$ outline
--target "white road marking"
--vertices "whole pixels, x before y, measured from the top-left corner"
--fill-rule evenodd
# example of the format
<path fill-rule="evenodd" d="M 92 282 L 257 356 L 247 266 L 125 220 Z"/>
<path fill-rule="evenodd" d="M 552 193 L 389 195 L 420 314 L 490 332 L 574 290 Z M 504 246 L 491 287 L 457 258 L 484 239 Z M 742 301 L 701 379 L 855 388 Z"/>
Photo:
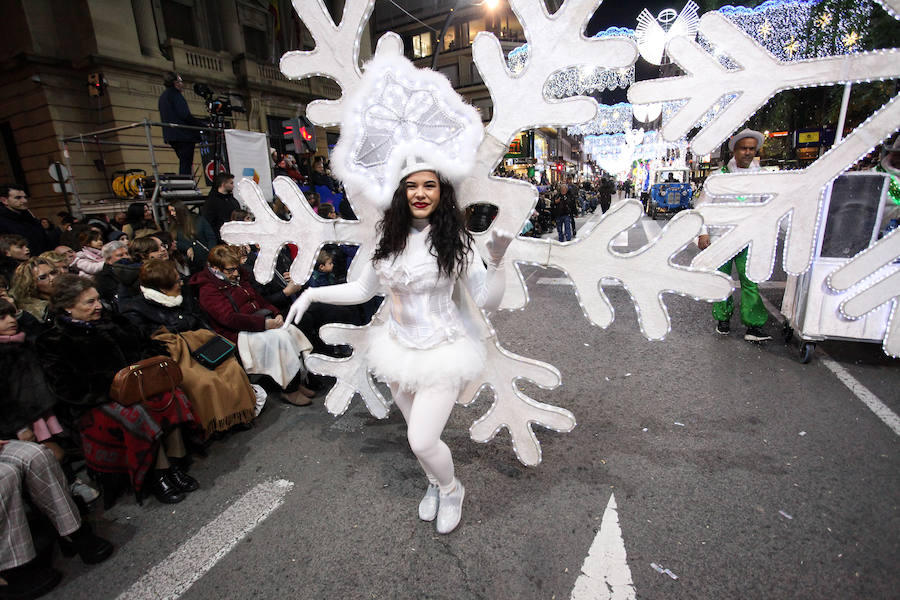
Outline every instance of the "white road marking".
<path fill-rule="evenodd" d="M 824 351 L 818 350 L 820 362 L 827 368 L 862 402 L 897 435 L 900 435 L 900 417 L 887 406 L 873 393 L 847 371 L 839 364 L 827 355 Z M 764 306 L 780 324 L 784 324 L 784 316 L 765 297 L 761 295 Z"/>
<path fill-rule="evenodd" d="M 897 435 L 900 435 L 900 417 L 889 408 L 874 394 L 856 379 L 839 364 L 823 353 L 819 360 L 862 402 Z"/>
<path fill-rule="evenodd" d="M 571 600 L 634 600 L 636 596 L 632 580 L 631 572 L 628 566 L 625 547 L 618 520 L 616 501 L 612 494 L 601 521 L 601 526 L 581 567 L 582 574 L 577 578 L 571 596 Z"/>
<path fill-rule="evenodd" d="M 164 560 L 155 566 L 118 597 L 118 600 L 175 600 L 183 594 L 235 546 L 245 536 L 282 504 L 285 496 L 294 486 L 293 482 L 282 479 L 259 483 L 228 508 L 202 528 Z"/>

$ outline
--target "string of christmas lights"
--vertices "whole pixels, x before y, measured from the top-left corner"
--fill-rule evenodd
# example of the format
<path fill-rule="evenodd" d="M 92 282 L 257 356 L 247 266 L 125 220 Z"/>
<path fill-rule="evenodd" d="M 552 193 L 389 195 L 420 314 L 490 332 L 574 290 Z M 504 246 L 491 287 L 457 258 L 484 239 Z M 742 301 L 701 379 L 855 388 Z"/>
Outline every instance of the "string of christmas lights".
<path fill-rule="evenodd" d="M 582 135 L 587 135 L 608 134 L 627 131 L 631 128 L 633 119 L 632 104 L 623 102 L 612 105 L 599 105 L 597 115 L 593 120 L 587 123 L 573 127 L 568 128 L 569 134 Z"/>
<path fill-rule="evenodd" d="M 625 69 L 607 69 L 600 67 L 594 68 L 579 66 L 565 69 L 555 74 L 548 80 L 545 90 L 548 96 L 557 99 L 578 95 L 583 95 L 595 91 L 613 90 L 620 88 L 625 89 L 633 83 L 635 71 L 633 66 Z M 527 64 L 529 48 L 527 43 L 509 52 L 507 59 L 508 66 L 513 73 L 519 73 Z M 614 37 L 626 37 L 635 38 L 635 30 L 619 27 L 612 27 L 591 36 L 595 39 Z"/>
<path fill-rule="evenodd" d="M 755 8 L 728 5 L 717 10 L 782 61 L 787 61 L 855 52 L 860 50 L 861 33 L 858 25 L 867 21 L 873 9 L 872 0 L 859 0 L 854 7 L 835 15 L 826 11 L 815 11 L 821 0 L 769 0 Z M 816 43 L 808 34 L 807 27 L 810 22 L 819 30 L 835 38 L 835 44 Z M 699 43 L 715 53 L 715 49 L 710 47 L 709 42 L 701 37 Z M 732 61 L 720 59 L 721 63 L 730 68 L 737 67 Z"/>

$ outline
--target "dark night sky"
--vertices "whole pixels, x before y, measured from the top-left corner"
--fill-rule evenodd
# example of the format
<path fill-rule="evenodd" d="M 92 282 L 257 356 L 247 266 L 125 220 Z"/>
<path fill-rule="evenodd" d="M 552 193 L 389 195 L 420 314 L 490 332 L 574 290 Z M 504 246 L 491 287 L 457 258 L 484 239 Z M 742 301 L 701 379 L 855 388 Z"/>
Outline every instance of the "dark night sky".
<path fill-rule="evenodd" d="M 685 5 L 685 0 L 668 1 L 650 0 L 643 2 L 631 0 L 604 0 L 592 17 L 586 31 L 586 35 L 590 36 L 601 30 L 614 26 L 625 27 L 633 29 L 637 27 L 637 15 L 645 8 L 655 15 L 665 8 L 672 8 L 679 11 Z"/>
<path fill-rule="evenodd" d="M 680 12 L 688 0 L 604 0 L 588 23 L 585 34 L 590 36 L 611 26 L 626 27 L 634 30 L 637 26 L 637 17 L 645 7 L 655 16 L 665 8 L 671 8 Z M 650 64 L 639 58 L 636 68 L 636 80 L 658 77 L 658 67 Z M 605 91 L 599 99 L 606 104 L 628 101 L 624 90 Z M 734 0 L 733 4 L 737 5 L 744 4 L 740 0 Z"/>

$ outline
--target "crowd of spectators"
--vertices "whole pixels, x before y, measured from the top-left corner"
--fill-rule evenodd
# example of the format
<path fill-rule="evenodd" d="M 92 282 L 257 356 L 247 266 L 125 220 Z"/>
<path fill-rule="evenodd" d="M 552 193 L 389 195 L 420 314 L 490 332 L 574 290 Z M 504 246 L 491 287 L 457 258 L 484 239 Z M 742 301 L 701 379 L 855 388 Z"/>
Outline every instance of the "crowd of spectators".
<path fill-rule="evenodd" d="M 82 522 L 82 515 L 101 504 L 108 507 L 130 493 L 140 502 L 153 498 L 162 503 L 178 503 L 203 484 L 187 474 L 193 455 L 207 453 L 216 439 L 250 429 L 269 394 L 297 406 L 308 405 L 327 382 L 307 372 L 303 357 L 311 351 L 345 357 L 350 349 L 324 345 L 317 329 L 327 322 L 365 324 L 378 306 L 313 306 L 298 327 L 282 327 L 287 309 L 306 285 L 330 285 L 344 281 L 354 248 L 328 245 L 319 254 L 309 282 L 292 282 L 289 270 L 296 249 L 284 248 L 278 258 L 275 277 L 264 285 L 252 275 L 258 248 L 223 245 L 219 231 L 225 221 L 253 219 L 233 197 L 233 176 L 221 174 L 199 215 L 177 201 L 165 207 L 166 223 L 156 223 L 147 205 L 136 201 L 124 213 L 80 219 L 67 214 L 37 220 L 29 210 L 26 192 L 14 186 L 0 188 L 0 397 L 6 417 L 0 436 L 0 492 L 8 517 L 0 526 L 6 535 L 0 546 L 0 598 L 36 597 L 55 586 L 61 577 L 29 533 L 40 512 L 52 523 L 64 554 L 78 554 L 86 564 L 106 560 L 114 547 Z M 128 407 L 111 400 L 109 387 L 117 372 L 147 357 L 165 355 L 179 365 L 184 379 L 177 388 Z M 194 351 L 220 336 L 237 346 L 233 355 L 212 370 L 196 360 Z M 325 218 L 338 218 L 334 206 L 309 193 L 310 204 Z"/>

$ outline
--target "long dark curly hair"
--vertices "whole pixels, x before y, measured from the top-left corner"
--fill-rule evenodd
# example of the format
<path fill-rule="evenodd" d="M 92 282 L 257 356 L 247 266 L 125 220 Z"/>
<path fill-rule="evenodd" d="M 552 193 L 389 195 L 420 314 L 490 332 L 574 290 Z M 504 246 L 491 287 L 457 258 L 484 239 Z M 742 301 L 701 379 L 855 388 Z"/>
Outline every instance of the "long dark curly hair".
<path fill-rule="evenodd" d="M 431 248 L 431 253 L 436 257 L 439 270 L 449 278 L 461 273 L 465 266 L 468 253 L 472 251 L 473 237 L 465 226 L 464 216 L 457 203 L 454 189 L 451 183 L 438 173 L 440 189 L 440 201 L 429 217 L 430 227 L 428 238 Z M 390 258 L 402 253 L 406 246 L 413 218 L 409 206 L 406 191 L 406 178 L 403 178 L 394 192 L 390 207 L 376 227 L 381 236 L 372 260 L 377 261 Z"/>

